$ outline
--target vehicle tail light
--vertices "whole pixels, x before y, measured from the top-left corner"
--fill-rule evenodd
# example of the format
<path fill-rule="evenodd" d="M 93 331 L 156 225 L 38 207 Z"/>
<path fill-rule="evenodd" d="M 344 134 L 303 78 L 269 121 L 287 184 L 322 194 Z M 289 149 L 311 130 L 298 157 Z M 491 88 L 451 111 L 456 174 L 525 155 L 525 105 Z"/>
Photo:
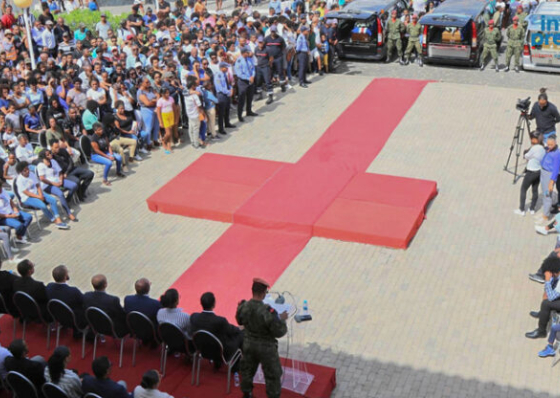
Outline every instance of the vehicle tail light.
<path fill-rule="evenodd" d="M 476 49 L 477 45 L 477 32 L 476 25 L 474 21 L 472 21 L 472 42 L 471 47 L 474 49 Z"/>
<path fill-rule="evenodd" d="M 426 24 L 423 29 L 422 45 L 423 49 L 426 49 L 427 47 L 427 39 L 428 27 Z"/>
<path fill-rule="evenodd" d="M 530 54 L 530 49 L 528 44 L 526 44 L 524 45 L 523 54 L 525 56 L 529 56 Z"/>
<path fill-rule="evenodd" d="M 377 18 L 377 46 L 380 47 L 383 45 L 383 31 L 382 24 L 380 18 Z"/>

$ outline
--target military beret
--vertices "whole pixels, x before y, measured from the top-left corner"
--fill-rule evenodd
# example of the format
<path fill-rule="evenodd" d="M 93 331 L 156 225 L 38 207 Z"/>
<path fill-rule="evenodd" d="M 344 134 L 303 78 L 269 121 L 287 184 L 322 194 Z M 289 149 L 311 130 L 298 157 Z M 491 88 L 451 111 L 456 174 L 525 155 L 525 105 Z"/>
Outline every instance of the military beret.
<path fill-rule="evenodd" d="M 270 287 L 269 283 L 264 280 L 265 279 L 259 278 L 254 278 L 253 281 L 253 283 L 256 283 L 261 284 L 265 286 Z"/>

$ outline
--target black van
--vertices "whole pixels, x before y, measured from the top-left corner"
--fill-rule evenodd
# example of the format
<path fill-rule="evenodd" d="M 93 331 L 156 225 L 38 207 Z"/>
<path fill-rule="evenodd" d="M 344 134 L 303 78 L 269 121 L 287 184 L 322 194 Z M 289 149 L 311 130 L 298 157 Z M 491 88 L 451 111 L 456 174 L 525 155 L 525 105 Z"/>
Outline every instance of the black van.
<path fill-rule="evenodd" d="M 356 0 L 343 7 L 340 11 L 328 13 L 327 16 L 330 20 L 336 18 L 338 21 L 337 36 L 339 41 L 338 52 L 340 58 L 353 58 L 369 60 L 381 60 L 386 56 L 385 33 L 385 23 L 388 15 L 390 15 L 393 9 L 396 9 L 399 16 L 409 7 L 407 0 Z"/>
<path fill-rule="evenodd" d="M 478 66 L 484 34 L 485 23 L 484 14 L 487 3 L 485 0 L 447 0 L 429 14 L 424 15 L 419 22 L 423 25 L 422 46 L 422 58 L 425 63 L 433 63 Z"/>

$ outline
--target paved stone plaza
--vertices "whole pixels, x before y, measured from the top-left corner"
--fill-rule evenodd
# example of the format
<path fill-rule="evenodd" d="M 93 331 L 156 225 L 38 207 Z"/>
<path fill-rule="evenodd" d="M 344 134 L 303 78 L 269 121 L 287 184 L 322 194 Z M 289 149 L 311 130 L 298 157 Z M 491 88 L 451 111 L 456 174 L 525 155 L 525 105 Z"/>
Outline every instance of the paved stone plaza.
<path fill-rule="evenodd" d="M 290 162 L 298 160 L 376 75 L 438 80 L 425 89 L 367 171 L 436 180 L 440 191 L 427 213 L 427 218 L 407 250 L 396 250 L 360 244 L 313 238 L 274 286 L 274 290 L 288 290 L 299 297 L 308 299 L 315 318 L 299 336 L 305 341 L 305 360 L 338 368 L 338 384 L 334 397 L 527 397 L 556 395 L 560 386 L 560 365 L 551 369 L 551 359 L 538 359 L 537 352 L 545 347 L 545 340 L 526 340 L 524 333 L 537 327 L 528 312 L 539 307 L 543 286 L 529 281 L 526 274 L 535 270 L 554 244 L 556 236 L 542 237 L 534 232 L 532 216 L 518 217 L 511 212 L 517 206 L 520 184 L 512 185 L 511 175 L 502 172 L 518 115 L 514 105 L 517 98 L 531 95 L 535 100 L 539 86 L 549 87 L 550 102 L 560 103 L 559 77 L 541 74 L 481 72 L 461 69 L 353 63 L 343 65 L 342 74 L 316 77 L 308 90 L 291 90 L 269 107 L 257 109 L 261 116 L 242 125 L 229 137 L 204 151 Z M 230 225 L 221 223 L 153 213 L 148 210 L 145 199 L 205 152 L 185 146 L 168 157 L 161 151 L 153 153 L 150 160 L 134 166 L 129 177 L 106 188 L 97 176 L 90 190 L 93 203 L 85 203 L 78 211 L 79 223 L 72 223 L 72 231 L 60 231 L 50 226 L 40 233 L 33 229 L 37 241 L 21 254 L 36 262 L 36 278 L 49 281 L 51 268 L 62 263 L 69 266 L 72 284 L 90 291 L 89 280 L 94 273 L 105 273 L 109 281 L 108 292 L 122 296 L 132 293 L 134 280 L 143 275 L 152 281 L 152 296 L 158 296 L 180 276 Z M 375 134 L 375 119 L 370 133 Z M 301 352 L 301 346 L 291 348 Z"/>

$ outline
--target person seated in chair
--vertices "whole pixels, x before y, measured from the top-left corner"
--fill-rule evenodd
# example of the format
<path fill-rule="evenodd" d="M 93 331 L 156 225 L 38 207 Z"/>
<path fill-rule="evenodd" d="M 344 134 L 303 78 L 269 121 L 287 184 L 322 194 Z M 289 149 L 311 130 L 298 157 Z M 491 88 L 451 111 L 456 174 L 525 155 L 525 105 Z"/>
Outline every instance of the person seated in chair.
<path fill-rule="evenodd" d="M 526 337 L 534 339 L 539 338 L 543 338 L 547 336 L 547 327 L 550 320 L 550 315 L 552 311 L 560 311 L 560 286 L 559 282 L 560 268 L 560 258 L 549 256 L 543 262 L 542 268 L 545 278 L 543 299 L 539 311 L 531 311 L 530 314 L 533 317 L 538 319 L 538 328 L 531 332 L 525 333 Z"/>
<path fill-rule="evenodd" d="M 135 288 L 136 294 L 132 295 L 126 296 L 124 300 L 124 309 L 127 314 L 130 312 L 135 311 L 139 312 L 147 316 L 151 320 L 155 327 L 157 327 L 157 313 L 161 308 L 161 304 L 159 301 L 149 297 L 149 294 L 151 283 L 147 278 L 140 278 L 135 283 Z"/>
<path fill-rule="evenodd" d="M 16 339 L 9 345 L 8 350 L 11 352 L 12 356 L 5 359 L 4 364 L 7 372 L 14 371 L 20 373 L 29 379 L 34 385 L 37 391 L 41 391 L 41 388 L 45 381 L 44 376 L 44 371 L 46 364 L 46 362 L 44 358 L 40 356 L 36 356 L 30 359 L 27 358 L 28 348 L 25 342 L 21 339 Z"/>
<path fill-rule="evenodd" d="M 0 186 L 0 226 L 6 226 L 14 229 L 16 233 L 16 242 L 22 244 L 29 243 L 26 237 L 27 230 L 32 221 L 32 217 L 31 215 L 20 210 L 14 202 L 11 195 Z"/>
<path fill-rule="evenodd" d="M 122 337 L 129 333 L 126 323 L 126 315 L 118 297 L 107 294 L 106 289 L 108 285 L 106 277 L 101 274 L 97 275 L 93 276 L 91 281 L 94 291 L 85 293 L 84 296 L 84 307 L 86 310 L 90 307 L 96 307 L 103 311 L 110 317 L 113 322 L 116 333 L 118 337 Z"/>
<path fill-rule="evenodd" d="M 179 301 L 179 295 L 177 289 L 168 289 L 160 298 L 160 300 L 162 307 L 157 314 L 157 320 L 159 324 L 166 323 L 170 323 L 178 327 L 188 339 L 191 339 L 190 335 L 191 328 L 189 315 L 181 309 L 177 308 Z"/>
<path fill-rule="evenodd" d="M 83 329 L 87 325 L 84 314 L 83 294 L 77 287 L 71 286 L 67 283 L 70 279 L 67 267 L 64 265 L 59 265 L 52 270 L 52 275 L 54 282 L 49 283 L 46 287 L 46 291 L 48 299 L 56 299 L 62 301 L 70 307 L 74 313 L 79 328 Z"/>
<path fill-rule="evenodd" d="M 125 381 L 115 382 L 109 378 L 111 372 L 112 364 L 106 356 L 101 356 L 92 361 L 92 370 L 95 377 L 85 374 L 82 380 L 82 390 L 84 394 L 91 393 L 97 394 L 101 397 L 120 398 L 132 398 L 132 394 L 128 393 Z"/>
<path fill-rule="evenodd" d="M 38 163 L 38 156 L 34 152 L 33 146 L 29 143 L 27 136 L 24 134 L 19 134 L 17 138 L 19 143 L 15 149 L 15 153 L 17 160 L 21 162 L 24 161 L 34 164 Z"/>
<path fill-rule="evenodd" d="M 224 356 L 227 361 L 236 351 L 242 347 L 243 341 L 243 332 L 237 327 L 229 323 L 226 318 L 216 315 L 214 311 L 216 300 L 213 292 L 207 292 L 202 295 L 200 300 L 203 310 L 201 313 L 192 313 L 190 320 L 193 333 L 199 330 L 205 330 L 216 336 L 220 341 L 224 348 Z M 235 372 L 239 364 L 235 364 L 233 371 Z M 215 366 L 218 367 L 222 364 L 215 362 Z"/>
<path fill-rule="evenodd" d="M 20 291 L 26 293 L 34 299 L 38 305 L 44 320 L 48 322 L 52 319 L 47 310 L 47 305 L 48 299 L 45 286 L 43 282 L 37 281 L 32 278 L 35 270 L 35 266 L 34 263 L 27 259 L 23 259 L 17 266 L 17 270 L 21 277 L 15 280 L 13 287 L 15 292 Z"/>
<path fill-rule="evenodd" d="M 53 157 L 60 166 L 64 175 L 66 180 L 70 180 L 79 185 L 76 193 L 80 201 L 85 201 L 87 190 L 94 177 L 94 172 L 84 167 L 76 167 L 72 158 L 65 149 L 61 147 L 59 141 L 55 140 L 52 140 L 48 143 L 50 144 Z"/>
<path fill-rule="evenodd" d="M 14 290 L 13 285 L 15 280 L 18 279 L 18 276 L 8 271 L 0 270 L 0 292 L 3 298 L 8 310 L 12 314 L 19 314 L 12 301 Z M 0 259 L 0 269 L 2 268 L 2 262 Z"/>
<path fill-rule="evenodd" d="M 44 372 L 45 380 L 58 386 L 65 392 L 68 398 L 80 398 L 83 396 L 80 377 L 73 371 L 66 368 L 71 358 L 71 353 L 69 348 L 65 346 L 57 346 L 48 361 L 47 366 Z"/>

